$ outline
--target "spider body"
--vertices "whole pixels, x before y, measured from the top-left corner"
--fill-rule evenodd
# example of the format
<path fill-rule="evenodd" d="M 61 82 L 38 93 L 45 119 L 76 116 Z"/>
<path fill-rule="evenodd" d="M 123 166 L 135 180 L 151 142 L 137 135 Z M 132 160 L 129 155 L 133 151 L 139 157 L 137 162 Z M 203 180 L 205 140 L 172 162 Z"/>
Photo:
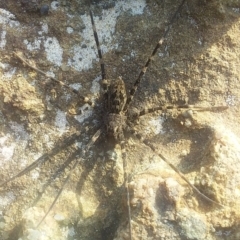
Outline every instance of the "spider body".
<path fill-rule="evenodd" d="M 123 113 L 123 110 L 126 104 L 127 99 L 127 95 L 124 81 L 119 77 L 118 79 L 111 81 L 110 82 L 109 86 L 107 87 L 107 91 L 104 95 L 105 99 L 105 110 L 106 114 L 104 118 L 104 123 L 106 127 L 108 136 L 113 138 L 117 141 L 121 140 L 123 137 L 123 131 L 125 127 L 126 123 L 126 116 L 124 111 Z"/>

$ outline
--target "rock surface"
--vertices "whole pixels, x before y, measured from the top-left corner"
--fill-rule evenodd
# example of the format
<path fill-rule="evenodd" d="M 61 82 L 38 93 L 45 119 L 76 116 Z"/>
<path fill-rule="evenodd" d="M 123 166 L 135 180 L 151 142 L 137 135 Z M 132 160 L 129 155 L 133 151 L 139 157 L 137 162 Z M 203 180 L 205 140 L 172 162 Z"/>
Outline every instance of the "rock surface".
<path fill-rule="evenodd" d="M 169 169 L 169 167 L 159 163 L 151 166 L 149 169 L 135 175 L 133 180 L 130 184 L 130 188 L 133 193 L 133 197 L 131 202 L 132 210 L 132 228 L 134 239 L 169 239 L 219 239 L 227 237 L 227 239 L 239 239 L 239 232 L 235 227 L 240 216 L 239 179 L 240 181 L 239 166 L 239 157 L 240 151 L 239 144 L 240 139 L 227 129 L 217 125 L 214 129 L 209 143 L 209 147 L 203 160 L 201 170 L 191 174 L 194 179 L 195 185 L 205 194 L 225 206 L 220 206 L 208 202 L 202 201 L 200 196 L 190 193 L 188 185 L 179 177 L 177 177 L 175 172 Z M 129 239 L 128 228 L 124 222 L 123 226 L 119 228 L 116 239 Z"/>
<path fill-rule="evenodd" d="M 88 1 L 70 0 L 48 1 L 23 1 L 9 0 L 0 2 L 0 180 L 5 181 L 53 149 L 58 152 L 30 172 L 1 187 L 0 192 L 0 240 L 23 239 L 82 239 L 129 239 L 127 223 L 128 221 L 125 194 L 122 187 L 123 179 L 122 161 L 119 147 L 108 146 L 104 137 L 87 153 L 83 155 L 82 150 L 102 123 L 102 105 L 100 95 L 100 68 L 88 10 Z M 186 2 L 163 45 L 159 50 L 142 81 L 131 105 L 132 113 L 154 106 L 174 104 L 190 104 L 204 107 L 219 106 L 228 106 L 228 110 L 204 112 L 188 111 L 183 114 L 176 111 L 150 114 L 141 117 L 132 127 L 151 142 L 157 150 L 156 154 L 132 135 L 126 133 L 128 170 L 131 174 L 131 196 L 133 239 L 229 239 L 240 239 L 239 224 L 239 156 L 240 117 L 239 111 L 240 7 L 239 1 L 202 1 L 195 0 Z M 92 1 L 92 9 L 103 53 L 108 78 L 113 79 L 122 76 L 129 90 L 162 34 L 168 22 L 180 1 L 155 1 L 151 0 L 125 1 Z M 93 104 L 84 104 L 71 92 L 32 70 L 17 59 L 13 52 L 21 54 L 33 65 L 80 91 L 81 95 L 89 97 Z M 220 206 L 206 202 L 189 188 L 183 180 L 158 157 L 157 153 L 164 155 L 193 184 L 206 195 L 225 206 Z M 57 202 L 39 228 L 35 228 L 51 205 L 76 161 L 78 165 Z M 82 132 L 75 143 L 68 147 L 61 144 L 76 131 Z M 41 6 L 49 6 L 49 14 L 41 14 Z"/>

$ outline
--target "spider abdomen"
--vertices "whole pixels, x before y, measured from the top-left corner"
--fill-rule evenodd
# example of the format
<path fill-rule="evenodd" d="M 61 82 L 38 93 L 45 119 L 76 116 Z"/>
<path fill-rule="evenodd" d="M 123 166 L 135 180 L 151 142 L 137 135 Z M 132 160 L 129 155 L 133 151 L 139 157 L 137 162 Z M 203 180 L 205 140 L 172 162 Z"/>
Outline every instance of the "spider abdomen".
<path fill-rule="evenodd" d="M 122 113 L 124 112 L 119 112 L 121 113 L 108 113 L 105 118 L 104 120 L 105 120 L 104 122 L 106 126 L 107 131 L 107 135 L 114 138 L 114 140 L 118 141 L 123 139 L 123 131 L 125 128 L 126 120 L 126 116 Z"/>

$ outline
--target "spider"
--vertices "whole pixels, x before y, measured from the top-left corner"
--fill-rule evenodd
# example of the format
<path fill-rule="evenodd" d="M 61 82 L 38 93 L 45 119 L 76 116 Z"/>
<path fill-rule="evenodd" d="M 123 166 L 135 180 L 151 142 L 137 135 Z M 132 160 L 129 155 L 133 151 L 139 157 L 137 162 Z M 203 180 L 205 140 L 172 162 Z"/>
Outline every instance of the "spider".
<path fill-rule="evenodd" d="M 103 123 L 103 127 L 100 127 L 95 133 L 85 148 L 81 149 L 80 158 L 83 158 L 93 145 L 103 134 L 108 136 L 109 140 L 120 144 L 123 162 L 124 180 L 124 184 L 127 202 L 129 229 L 129 239 L 132 239 L 131 214 L 130 199 L 128 185 L 129 179 L 127 166 L 126 143 L 124 135 L 124 130 L 129 130 L 145 144 L 153 150 L 153 152 L 166 162 L 179 174 L 196 193 L 206 200 L 216 204 L 220 204 L 210 199 L 202 193 L 185 178 L 183 174 L 175 167 L 161 154 L 157 153 L 157 151 L 148 141 L 144 140 L 133 130 L 131 121 L 140 117 L 148 113 L 152 113 L 156 111 L 159 111 L 175 109 L 181 110 L 182 109 L 191 109 L 203 111 L 206 110 L 213 110 L 224 109 L 224 107 L 216 107 L 204 108 L 196 106 L 192 107 L 188 105 L 168 106 L 160 106 L 140 111 L 137 113 L 131 112 L 129 106 L 134 98 L 134 95 L 150 63 L 157 52 L 157 51 L 161 46 L 178 14 L 186 1 L 183 0 L 170 20 L 168 25 L 162 37 L 157 44 L 140 73 L 138 77 L 130 91 L 129 96 L 126 90 L 125 84 L 122 78 L 120 77 L 115 80 L 111 81 L 107 78 L 100 46 L 92 12 L 90 11 L 90 15 L 95 39 L 101 64 L 101 74 L 102 76 L 101 83 L 103 90 L 103 97 L 104 113 L 102 119 Z M 62 148 L 73 144 L 76 138 L 78 138 L 82 133 L 77 132 L 67 139 L 64 144 L 59 146 L 49 153 L 42 156 L 18 174 L 0 184 L 2 186 L 8 183 L 32 170 L 37 166 L 44 163 L 48 159 L 55 155 Z M 58 194 L 47 212 L 38 225 L 39 226 L 53 207 L 63 190 L 69 178 L 80 162 L 76 161 L 73 165 Z M 42 71 L 28 63 L 26 60 L 16 53 L 13 54 L 31 68 L 58 83 L 64 87 L 69 88 L 68 86 L 54 78 L 51 77 Z M 73 89 L 71 90 L 78 95 L 81 101 L 92 104 L 88 98 L 79 95 L 79 93 Z"/>

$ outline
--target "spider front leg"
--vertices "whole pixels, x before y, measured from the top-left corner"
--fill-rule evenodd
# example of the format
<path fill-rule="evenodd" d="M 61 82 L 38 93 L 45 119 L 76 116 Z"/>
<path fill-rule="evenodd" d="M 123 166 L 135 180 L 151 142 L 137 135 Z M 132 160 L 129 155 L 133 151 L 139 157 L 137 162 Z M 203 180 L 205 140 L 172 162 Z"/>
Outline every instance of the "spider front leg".
<path fill-rule="evenodd" d="M 186 114 L 191 112 L 189 111 L 196 112 L 204 112 L 208 111 L 213 112 L 219 112 L 228 109 L 228 106 L 218 106 L 206 107 L 190 105 L 184 104 L 186 105 L 174 105 L 160 106 L 148 108 L 143 108 L 145 109 L 139 110 L 135 109 L 135 111 L 129 111 L 128 113 L 130 117 L 133 121 L 144 115 L 156 112 L 160 112 L 176 110 L 182 112 L 182 114 L 186 116 L 190 116 L 192 114 Z"/>
<path fill-rule="evenodd" d="M 47 161 L 52 157 L 59 153 L 63 149 L 66 147 L 73 145 L 78 137 L 80 136 L 80 132 L 76 132 L 76 133 L 72 135 L 68 138 L 62 143 L 61 144 L 57 144 L 52 150 L 47 153 L 46 153 L 40 157 L 28 166 L 21 171 L 15 175 L 6 180 L 1 183 L 0 182 L 0 187 L 2 187 L 8 183 L 14 181 L 15 179 L 20 177 L 35 169 L 38 166 L 45 163 Z"/>
<path fill-rule="evenodd" d="M 126 148 L 126 144 L 124 140 L 122 139 L 120 146 L 121 146 L 122 157 L 123 163 L 124 179 L 124 183 L 125 191 L 127 202 L 128 217 L 129 231 L 129 239 L 132 240 L 132 231 L 131 214 L 131 206 L 130 201 L 129 184 L 129 177 L 127 165 L 127 159 Z"/>
<path fill-rule="evenodd" d="M 90 104 L 88 105 L 92 105 L 92 101 L 87 97 L 85 97 L 79 94 L 79 92 L 75 89 L 69 86 L 62 81 L 59 80 L 53 77 L 36 67 L 29 63 L 25 58 L 20 55 L 20 53 L 13 52 L 13 55 L 19 59 L 20 60 L 26 65 L 35 71 L 45 76 L 52 81 L 67 89 L 68 89 L 75 94 L 77 94 L 80 100 L 84 102 Z"/>
<path fill-rule="evenodd" d="M 82 158 L 85 154 L 85 153 L 89 151 L 89 150 L 94 144 L 100 136 L 102 133 L 102 129 L 98 129 L 95 134 L 94 134 L 89 142 L 84 149 L 81 149 L 80 154 L 81 156 L 76 159 L 75 160 L 75 162 L 71 168 L 60 189 L 54 200 L 49 208 L 41 220 L 36 227 L 37 229 L 45 219 L 49 213 L 53 208 L 59 198 L 65 187 L 67 183 L 68 183 L 71 176 L 77 167 L 79 163 L 82 159 Z M 76 154 L 75 152 L 73 160 L 77 156 L 77 152 Z M 64 167 L 63 169 L 65 169 Z"/>

